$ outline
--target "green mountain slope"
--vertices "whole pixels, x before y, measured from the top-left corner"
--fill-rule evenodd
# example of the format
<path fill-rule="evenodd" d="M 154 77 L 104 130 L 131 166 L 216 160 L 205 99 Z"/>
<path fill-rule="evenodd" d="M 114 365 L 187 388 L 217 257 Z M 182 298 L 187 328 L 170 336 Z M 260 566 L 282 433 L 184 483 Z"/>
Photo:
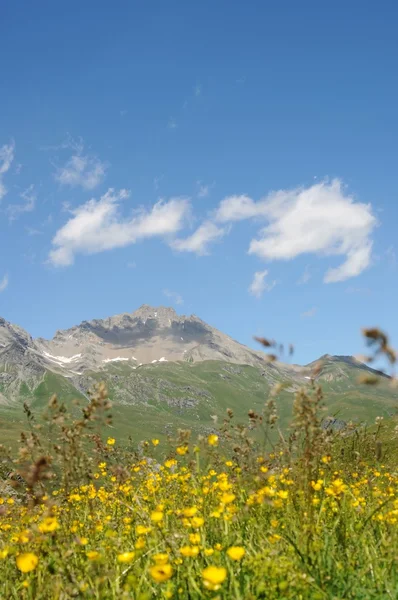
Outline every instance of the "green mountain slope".
<path fill-rule="evenodd" d="M 232 364 L 221 361 L 205 361 L 196 363 L 180 362 L 168 362 L 145 365 L 136 370 L 124 362 L 110 363 L 98 371 L 88 371 L 71 379 L 46 370 L 36 382 L 21 383 L 17 396 L 14 401 L 0 404 L 0 428 L 1 444 L 15 444 L 20 430 L 26 428 L 22 405 L 25 400 L 35 412 L 41 412 L 54 392 L 77 415 L 78 408 L 71 402 L 77 398 L 82 405 L 87 402 L 86 391 L 96 383 L 105 382 L 113 405 L 113 427 L 108 433 L 126 442 L 129 437 L 136 441 L 157 437 L 162 438 L 181 428 L 205 434 L 213 430 L 215 426 L 214 415 L 222 422 L 228 407 L 233 410 L 237 421 L 247 420 L 247 414 L 250 408 L 260 413 L 271 389 L 276 383 L 282 383 L 286 386 L 276 399 L 282 429 L 286 429 L 290 423 L 295 390 L 310 385 L 309 371 L 283 365 L 258 367 Z M 378 385 L 369 386 L 358 384 L 358 377 L 366 367 L 349 357 L 324 357 L 323 367 L 316 377 L 324 391 L 326 409 L 325 416 L 337 417 L 341 421 L 365 422 L 372 424 L 377 416 L 389 417 L 397 413 L 398 403 L 398 390 L 393 389 L 388 378 L 382 376 Z M 0 393 L 6 398 L 8 393 L 5 385 L 0 383 Z"/>

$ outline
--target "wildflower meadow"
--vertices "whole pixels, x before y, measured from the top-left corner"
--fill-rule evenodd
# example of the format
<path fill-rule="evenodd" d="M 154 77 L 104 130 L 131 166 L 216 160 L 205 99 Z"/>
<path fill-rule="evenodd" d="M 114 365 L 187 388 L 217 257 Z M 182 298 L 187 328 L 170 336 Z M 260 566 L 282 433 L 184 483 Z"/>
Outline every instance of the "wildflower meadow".
<path fill-rule="evenodd" d="M 193 438 L 189 431 L 179 431 L 174 438 L 147 440 L 133 447 L 120 446 L 116 437 L 110 436 L 111 408 L 103 385 L 94 390 L 79 420 L 70 419 L 65 406 L 53 397 L 43 418 L 38 421 L 27 406 L 28 431 L 22 435 L 18 456 L 13 457 L 2 447 L 2 468 L 9 471 L 2 485 L 0 503 L 0 598 L 45 599 L 91 598 L 100 599 L 254 599 L 325 600 L 398 598 L 398 474 L 393 456 L 384 450 L 381 423 L 367 430 L 352 426 L 340 433 L 323 427 L 323 392 L 314 380 L 294 396 L 292 428 L 285 433 L 278 429 L 277 403 L 278 389 L 272 390 L 261 415 L 249 409 L 247 423 L 236 423 L 231 409 L 209 435 Z"/>

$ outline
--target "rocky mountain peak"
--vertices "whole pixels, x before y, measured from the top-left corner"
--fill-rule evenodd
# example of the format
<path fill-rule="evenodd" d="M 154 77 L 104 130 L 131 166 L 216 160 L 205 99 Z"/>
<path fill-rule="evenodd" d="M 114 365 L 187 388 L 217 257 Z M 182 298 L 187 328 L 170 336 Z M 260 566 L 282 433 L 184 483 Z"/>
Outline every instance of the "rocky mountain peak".
<path fill-rule="evenodd" d="M 24 346 L 33 345 L 33 339 L 25 330 L 18 326 L 10 323 L 4 319 L 5 318 L 0 317 L 0 347 L 5 347 L 12 343 L 18 343 Z"/>

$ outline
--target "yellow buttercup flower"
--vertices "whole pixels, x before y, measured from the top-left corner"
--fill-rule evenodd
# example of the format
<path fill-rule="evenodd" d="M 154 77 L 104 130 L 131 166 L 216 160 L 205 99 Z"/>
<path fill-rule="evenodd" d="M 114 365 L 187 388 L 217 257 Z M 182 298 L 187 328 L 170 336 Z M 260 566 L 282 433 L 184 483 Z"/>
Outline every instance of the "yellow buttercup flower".
<path fill-rule="evenodd" d="M 180 548 L 180 553 L 185 557 L 194 557 L 198 556 L 199 552 L 199 547 L 197 546 L 184 546 Z"/>
<path fill-rule="evenodd" d="M 162 521 L 163 519 L 164 513 L 161 511 L 152 511 L 150 519 L 155 523 L 158 523 Z"/>
<path fill-rule="evenodd" d="M 159 444 L 159 439 L 152 439 L 152 443 L 155 447 L 156 446 Z"/>
<path fill-rule="evenodd" d="M 225 580 L 227 576 L 227 571 L 225 567 L 209 566 L 203 570 L 202 573 L 203 582 L 205 587 L 210 590 L 213 591 L 220 589 L 221 585 Z"/>
<path fill-rule="evenodd" d="M 330 486 L 325 489 L 326 493 L 331 496 L 338 497 L 344 493 L 348 489 L 346 484 L 344 484 L 343 480 L 338 478 L 337 477 L 330 485 Z"/>
<path fill-rule="evenodd" d="M 43 533 L 50 533 L 56 531 L 60 526 L 56 518 L 54 517 L 47 517 L 38 525 L 38 529 Z"/>
<path fill-rule="evenodd" d="M 151 531 L 151 527 L 141 525 L 137 525 L 135 531 L 136 529 L 136 533 L 138 536 L 145 535 Z"/>
<path fill-rule="evenodd" d="M 218 444 L 219 439 L 218 435 L 214 434 L 212 434 L 208 436 L 207 441 L 210 446 L 217 446 Z"/>
<path fill-rule="evenodd" d="M 138 550 L 142 549 L 145 547 L 146 543 L 146 541 L 144 537 L 138 537 L 135 543 L 135 548 Z"/>
<path fill-rule="evenodd" d="M 131 562 L 134 558 L 135 556 L 135 552 L 133 551 L 129 551 L 131 552 L 126 552 L 119 554 L 118 554 L 117 558 L 118 562 L 123 563 L 127 563 Z"/>
<path fill-rule="evenodd" d="M 183 445 L 185 446 L 180 446 L 176 448 L 176 451 L 178 455 L 182 456 L 186 454 L 188 454 L 187 453 L 189 449 L 187 445 Z"/>
<path fill-rule="evenodd" d="M 33 553 L 25 553 L 17 555 L 16 560 L 17 567 L 22 573 L 26 573 L 32 571 L 37 567 L 39 560 L 38 556 Z"/>
<path fill-rule="evenodd" d="M 98 551 L 87 551 L 86 554 L 87 558 L 92 561 L 95 561 L 99 559 L 101 555 L 100 554 Z"/>
<path fill-rule="evenodd" d="M 150 567 L 149 571 L 152 578 L 155 582 L 160 583 L 167 581 L 171 578 L 173 574 L 173 570 L 170 564 L 167 563 L 162 565 L 157 564 Z"/>
<path fill-rule="evenodd" d="M 183 515 L 186 517 L 192 517 L 196 514 L 198 510 L 197 507 L 193 506 L 194 507 L 190 507 L 183 509 Z"/>
<path fill-rule="evenodd" d="M 169 555 L 166 553 L 158 553 L 152 556 L 152 558 L 156 565 L 164 565 L 168 563 L 169 561 Z"/>
<path fill-rule="evenodd" d="M 235 499 L 236 498 L 235 494 L 225 492 L 227 493 L 222 494 L 221 498 L 221 502 L 224 504 L 228 504 L 232 503 Z"/>
<path fill-rule="evenodd" d="M 195 517 L 197 516 L 193 517 L 191 521 L 191 525 L 195 528 L 199 528 L 203 526 L 204 522 L 204 519 L 201 517 Z"/>
<path fill-rule="evenodd" d="M 242 559 L 245 554 L 245 550 L 243 547 L 239 546 L 232 546 L 227 550 L 227 554 L 229 558 L 235 561 L 239 561 Z"/>
<path fill-rule="evenodd" d="M 112 446 L 114 445 L 116 441 L 115 438 L 109 437 L 108 437 L 107 441 L 107 445 Z"/>
<path fill-rule="evenodd" d="M 89 543 L 89 539 L 86 537 L 82 537 L 77 539 L 77 543 L 81 545 L 87 545 Z"/>

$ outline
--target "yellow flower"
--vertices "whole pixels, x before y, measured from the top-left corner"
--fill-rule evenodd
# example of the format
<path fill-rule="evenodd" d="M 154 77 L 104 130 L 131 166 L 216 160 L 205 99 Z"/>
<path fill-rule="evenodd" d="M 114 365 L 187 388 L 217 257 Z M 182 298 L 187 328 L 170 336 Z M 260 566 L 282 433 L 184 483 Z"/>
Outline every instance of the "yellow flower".
<path fill-rule="evenodd" d="M 136 533 L 138 536 L 145 535 L 151 531 L 151 527 L 141 525 L 137 525 L 135 531 L 136 529 Z"/>
<path fill-rule="evenodd" d="M 189 535 L 189 539 L 191 543 L 195 545 L 195 544 L 199 544 L 201 540 L 201 538 L 200 534 L 196 533 L 193 533 Z"/>
<path fill-rule="evenodd" d="M 223 493 L 221 497 L 221 502 L 224 504 L 228 504 L 232 503 L 235 499 L 236 498 L 235 494 L 231 493 Z"/>
<path fill-rule="evenodd" d="M 276 528 L 278 526 L 279 522 L 279 521 L 275 519 L 271 519 L 270 523 L 273 528 Z"/>
<path fill-rule="evenodd" d="M 227 554 L 229 558 L 236 561 L 240 561 L 243 557 L 245 554 L 245 550 L 243 547 L 239 546 L 232 546 L 227 550 Z"/>
<path fill-rule="evenodd" d="M 9 551 L 8 548 L 3 548 L 5 549 L 0 550 L 0 559 L 5 559 L 8 555 Z"/>
<path fill-rule="evenodd" d="M 136 542 L 135 544 L 135 548 L 138 550 L 144 548 L 146 544 L 145 538 L 141 537 L 139 537 Z"/>
<path fill-rule="evenodd" d="M 205 557 L 206 556 L 210 556 L 214 554 L 214 549 L 212 548 L 208 548 L 204 550 Z"/>
<path fill-rule="evenodd" d="M 312 488 L 316 491 L 320 491 L 322 488 L 323 482 L 324 481 L 319 479 L 315 482 L 316 481 L 311 481 L 311 484 Z"/>
<path fill-rule="evenodd" d="M 185 557 L 194 557 L 198 556 L 199 552 L 199 547 L 197 546 L 184 546 L 180 548 L 180 553 Z"/>
<path fill-rule="evenodd" d="M 186 454 L 187 454 L 188 450 L 188 446 L 186 445 L 182 446 L 180 446 L 176 448 L 176 451 L 178 455 L 182 456 Z"/>
<path fill-rule="evenodd" d="M 216 434 L 212 434 L 208 436 L 207 440 L 209 445 L 212 446 L 217 446 L 218 444 L 219 439 L 217 435 Z"/>
<path fill-rule="evenodd" d="M 277 495 L 282 499 L 287 499 L 289 494 L 287 490 L 280 490 Z"/>
<path fill-rule="evenodd" d="M 29 530 L 25 530 L 21 532 L 20 532 L 18 536 L 15 536 L 15 539 L 12 540 L 21 543 L 27 543 L 30 541 L 31 537 L 31 533 Z"/>
<path fill-rule="evenodd" d="M 48 533 L 53 532 L 59 528 L 60 526 L 56 518 L 54 517 L 47 517 L 38 525 L 38 529 L 43 533 Z"/>
<path fill-rule="evenodd" d="M 186 517 L 192 517 L 196 514 L 198 510 L 197 507 L 193 506 L 194 507 L 190 507 L 183 509 L 183 515 Z"/>
<path fill-rule="evenodd" d="M 164 582 L 170 579 L 173 574 L 173 570 L 171 565 L 167 563 L 167 564 L 151 566 L 149 570 L 152 578 L 155 582 L 160 583 Z"/>
<path fill-rule="evenodd" d="M 195 528 L 200 528 L 204 523 L 204 519 L 201 517 L 193 517 L 191 521 L 191 525 Z"/>
<path fill-rule="evenodd" d="M 21 572 L 25 573 L 29 572 L 33 570 L 37 567 L 39 560 L 37 556 L 33 553 L 24 553 L 17 555 L 16 560 L 17 567 Z"/>
<path fill-rule="evenodd" d="M 107 445 L 112 446 L 115 444 L 116 440 L 114 438 L 110 437 L 108 437 L 107 441 Z"/>
<path fill-rule="evenodd" d="M 85 553 L 87 554 L 86 555 L 89 560 L 95 561 L 99 559 L 100 557 L 100 553 L 97 551 L 89 551 Z"/>
<path fill-rule="evenodd" d="M 89 539 L 86 537 L 82 537 L 77 539 L 77 543 L 81 545 L 87 545 L 89 543 Z"/>
<path fill-rule="evenodd" d="M 321 458 L 322 463 L 327 464 L 331 462 L 331 456 L 327 455 L 326 455 Z"/>
<path fill-rule="evenodd" d="M 164 516 L 162 511 L 158 511 L 152 511 L 151 516 L 151 520 L 156 523 L 158 523 L 162 521 Z"/>
<path fill-rule="evenodd" d="M 159 439 L 152 439 L 152 443 L 155 447 L 156 446 L 159 444 Z"/>
<path fill-rule="evenodd" d="M 342 494 L 348 489 L 346 484 L 345 485 L 342 479 L 335 479 L 330 485 L 329 487 L 325 489 L 326 493 L 331 496 L 338 497 Z"/>
<path fill-rule="evenodd" d="M 221 585 L 225 580 L 227 576 L 227 572 L 226 568 L 222 567 L 213 566 L 209 566 L 202 571 L 202 575 L 204 586 L 208 589 L 214 591 L 220 589 Z"/>
<path fill-rule="evenodd" d="M 131 552 L 125 552 L 118 555 L 117 558 L 118 562 L 123 563 L 127 563 L 131 562 L 134 558 L 135 556 L 135 552 L 133 551 L 129 551 Z"/>
<path fill-rule="evenodd" d="M 156 564 L 157 565 L 166 565 L 169 561 L 169 555 L 166 553 L 158 553 L 154 555 L 153 554 L 152 558 Z"/>

